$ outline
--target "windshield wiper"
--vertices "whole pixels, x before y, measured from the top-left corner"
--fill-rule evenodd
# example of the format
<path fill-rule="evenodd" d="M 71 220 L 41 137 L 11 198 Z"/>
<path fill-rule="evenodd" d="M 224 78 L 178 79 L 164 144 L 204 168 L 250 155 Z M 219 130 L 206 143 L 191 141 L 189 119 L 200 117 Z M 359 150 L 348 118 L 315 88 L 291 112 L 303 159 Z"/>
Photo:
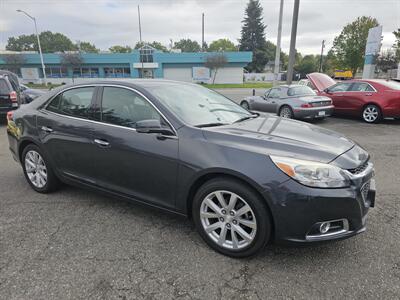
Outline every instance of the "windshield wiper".
<path fill-rule="evenodd" d="M 249 119 L 256 118 L 260 115 L 258 114 L 254 114 L 254 115 L 243 117 L 233 122 L 234 123 L 236 123 L 244 121 Z"/>
<path fill-rule="evenodd" d="M 215 123 L 210 123 L 195 125 L 195 127 L 202 128 L 206 127 L 210 127 L 219 126 L 228 125 L 228 123 L 214 122 Z"/>

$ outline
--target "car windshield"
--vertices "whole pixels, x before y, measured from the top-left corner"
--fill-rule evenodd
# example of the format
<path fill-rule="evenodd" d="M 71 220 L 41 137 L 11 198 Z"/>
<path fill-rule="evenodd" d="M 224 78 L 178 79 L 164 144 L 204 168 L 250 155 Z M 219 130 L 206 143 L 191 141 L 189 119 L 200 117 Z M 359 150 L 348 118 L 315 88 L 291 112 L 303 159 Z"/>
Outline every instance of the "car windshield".
<path fill-rule="evenodd" d="M 302 86 L 298 86 L 289 88 L 287 93 L 289 97 L 290 96 L 301 96 L 312 95 L 316 95 L 316 94 L 310 87 L 303 85 Z"/>
<path fill-rule="evenodd" d="M 400 82 L 392 81 L 382 81 L 378 82 L 385 86 L 391 89 L 398 90 L 400 90 Z"/>
<path fill-rule="evenodd" d="M 179 118 L 186 123 L 190 125 L 199 127 L 214 126 L 229 124 L 255 116 L 237 104 L 223 96 L 209 89 L 193 84 L 152 84 L 145 87 L 160 101 L 167 107 Z"/>

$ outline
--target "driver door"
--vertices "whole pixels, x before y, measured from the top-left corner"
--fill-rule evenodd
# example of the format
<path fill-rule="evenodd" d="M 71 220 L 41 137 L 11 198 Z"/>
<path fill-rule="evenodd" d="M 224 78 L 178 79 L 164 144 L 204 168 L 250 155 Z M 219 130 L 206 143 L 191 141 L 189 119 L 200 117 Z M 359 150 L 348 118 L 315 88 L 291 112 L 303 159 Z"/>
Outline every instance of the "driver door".
<path fill-rule="evenodd" d="M 137 122 L 145 120 L 158 120 L 168 126 L 160 114 L 149 101 L 134 91 L 125 87 L 104 86 L 97 99 L 96 116 L 96 121 L 93 125 L 93 141 L 96 146 L 92 154 L 94 164 L 96 185 L 137 199 L 169 208 L 173 208 L 175 204 L 175 189 L 178 166 L 178 136 L 163 136 L 153 133 L 140 133 L 134 128 Z"/>
<path fill-rule="evenodd" d="M 280 88 L 272 88 L 268 95 L 267 95 L 264 106 L 265 107 L 264 111 L 274 113 L 276 112 L 278 104 L 280 98 L 281 90 Z"/>

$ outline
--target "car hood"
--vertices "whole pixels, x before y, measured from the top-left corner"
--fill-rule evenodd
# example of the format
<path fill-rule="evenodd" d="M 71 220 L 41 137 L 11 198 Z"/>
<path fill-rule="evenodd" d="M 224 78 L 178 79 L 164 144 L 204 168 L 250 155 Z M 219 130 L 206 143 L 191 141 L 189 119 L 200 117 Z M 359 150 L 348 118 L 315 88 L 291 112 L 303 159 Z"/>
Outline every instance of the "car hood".
<path fill-rule="evenodd" d="M 345 158 L 338 160 L 338 163 L 334 162 L 340 155 L 349 152 L 356 146 L 355 143 L 339 133 L 303 122 L 291 120 L 267 114 L 265 114 L 256 118 L 229 125 L 208 128 L 204 128 L 204 133 L 205 137 L 212 142 L 217 143 L 250 151 L 271 155 L 276 155 L 321 162 L 326 163 L 333 163 L 343 168 L 349 169 L 357 167 L 360 163 L 353 158 L 354 155 L 350 155 L 349 159 Z"/>
<path fill-rule="evenodd" d="M 307 77 L 319 92 L 320 92 L 333 85 L 336 84 L 336 81 L 335 81 L 330 77 L 328 75 L 321 73 L 315 72 L 306 75 Z"/>

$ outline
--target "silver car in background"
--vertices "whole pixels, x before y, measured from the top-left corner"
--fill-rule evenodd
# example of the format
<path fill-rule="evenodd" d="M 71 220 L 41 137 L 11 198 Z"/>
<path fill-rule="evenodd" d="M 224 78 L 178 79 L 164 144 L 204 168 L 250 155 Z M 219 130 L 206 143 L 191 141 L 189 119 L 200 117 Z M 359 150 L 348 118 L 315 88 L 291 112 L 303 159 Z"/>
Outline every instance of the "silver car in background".
<path fill-rule="evenodd" d="M 249 110 L 252 110 L 275 113 L 282 117 L 301 119 L 322 119 L 328 116 L 332 115 L 334 107 L 330 98 L 323 96 L 318 96 L 310 87 L 303 85 L 283 85 L 269 89 L 261 96 L 252 96 L 244 98 L 239 105 Z"/>

